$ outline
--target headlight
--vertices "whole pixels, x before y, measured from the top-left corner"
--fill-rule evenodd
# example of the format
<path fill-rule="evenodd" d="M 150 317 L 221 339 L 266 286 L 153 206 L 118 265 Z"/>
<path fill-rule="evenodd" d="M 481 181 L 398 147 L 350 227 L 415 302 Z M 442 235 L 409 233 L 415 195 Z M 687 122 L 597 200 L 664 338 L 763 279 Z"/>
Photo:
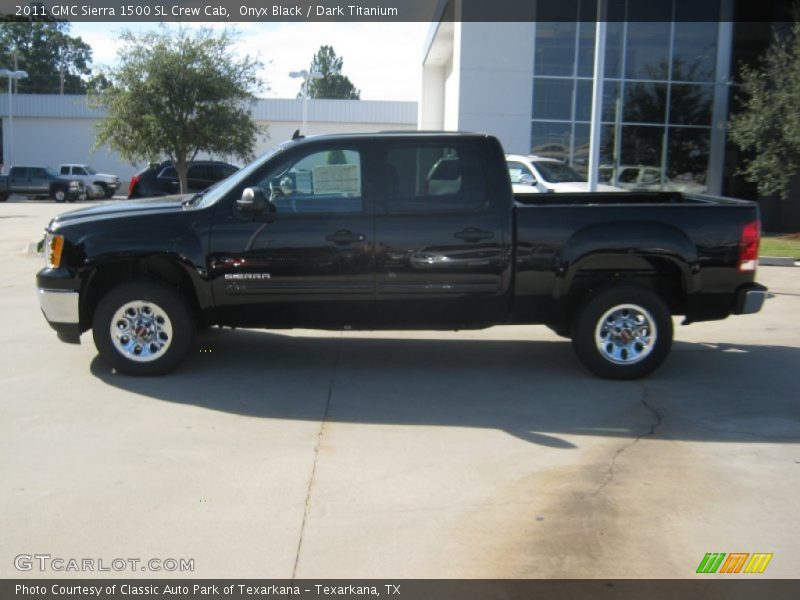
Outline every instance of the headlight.
<path fill-rule="evenodd" d="M 44 250 L 47 268 L 57 268 L 60 266 L 64 242 L 63 236 L 50 233 L 47 233 L 45 239 Z"/>

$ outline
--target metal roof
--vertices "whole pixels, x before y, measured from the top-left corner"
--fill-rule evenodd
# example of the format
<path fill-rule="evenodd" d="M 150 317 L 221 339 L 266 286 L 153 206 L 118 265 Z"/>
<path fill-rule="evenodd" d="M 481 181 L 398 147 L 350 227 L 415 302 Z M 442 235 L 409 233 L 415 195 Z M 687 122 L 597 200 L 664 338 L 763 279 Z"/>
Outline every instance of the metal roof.
<path fill-rule="evenodd" d="M 402 124 L 415 125 L 417 120 L 417 102 L 353 100 L 322 100 L 308 99 L 308 122 L 330 122 L 351 123 Z M 14 96 L 13 117 L 22 117 L 94 119 L 103 118 L 104 110 L 89 105 L 87 95 L 54 95 L 20 94 Z M 253 109 L 253 117 L 258 121 L 282 121 L 297 122 L 302 119 L 302 99 L 271 99 L 257 99 Z M 0 98 L 0 116 L 8 117 L 8 96 L 3 94 Z"/>

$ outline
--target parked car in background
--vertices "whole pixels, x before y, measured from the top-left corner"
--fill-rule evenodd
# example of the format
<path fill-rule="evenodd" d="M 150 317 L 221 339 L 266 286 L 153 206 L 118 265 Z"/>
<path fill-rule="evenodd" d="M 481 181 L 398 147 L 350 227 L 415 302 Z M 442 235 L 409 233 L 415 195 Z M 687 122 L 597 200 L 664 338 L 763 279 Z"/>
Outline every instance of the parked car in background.
<path fill-rule="evenodd" d="M 703 180 L 698 181 L 698 175 L 690 173 L 669 175 L 662 178 L 662 171 L 660 167 L 644 165 L 621 165 L 617 167 L 610 165 L 604 165 L 599 168 L 599 180 L 630 191 L 677 191 L 687 193 L 704 193 L 707 188 Z"/>
<path fill-rule="evenodd" d="M 82 180 L 87 187 L 87 192 L 90 197 L 102 197 L 109 198 L 113 197 L 120 185 L 118 176 L 114 175 L 96 172 L 90 165 L 84 164 L 61 164 L 59 168 L 60 175 Z"/>
<path fill-rule="evenodd" d="M 556 192 L 588 192 L 588 183 L 585 177 L 563 162 L 552 158 L 543 157 L 536 155 L 506 155 L 507 166 L 513 189 L 515 194 L 522 194 Z M 603 184 L 598 184 L 597 191 L 603 192 L 616 192 L 625 191 L 620 188 Z"/>
<path fill-rule="evenodd" d="M 130 181 L 128 198 L 135 198 L 171 195 L 180 193 L 180 186 L 177 172 L 171 161 L 165 161 L 161 163 L 154 163 L 134 176 Z M 195 161 L 190 164 L 188 175 L 188 189 L 183 191 L 188 193 L 202 191 L 221 180 L 225 179 L 238 170 L 237 166 L 217 161 Z"/>
<path fill-rule="evenodd" d="M 60 203 L 66 201 L 85 200 L 87 195 L 85 182 L 71 176 L 61 176 L 49 167 L 31 166 L 11 167 L 8 175 L 0 175 L 0 202 L 6 201 L 11 194 L 18 194 L 33 198 L 49 197 Z"/>

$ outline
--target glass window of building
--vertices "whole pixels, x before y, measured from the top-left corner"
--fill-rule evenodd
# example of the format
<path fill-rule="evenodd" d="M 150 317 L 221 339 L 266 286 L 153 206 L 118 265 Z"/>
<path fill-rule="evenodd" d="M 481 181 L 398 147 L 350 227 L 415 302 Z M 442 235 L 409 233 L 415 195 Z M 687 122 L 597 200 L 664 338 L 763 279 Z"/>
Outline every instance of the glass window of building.
<path fill-rule="evenodd" d="M 624 20 L 614 20 L 607 23 L 600 152 L 601 177 L 604 181 L 623 184 L 627 189 L 676 189 L 698 191 L 707 184 L 708 166 L 715 94 L 725 94 L 726 90 L 714 85 L 720 50 L 718 41 L 720 1 L 676 0 L 658 3 L 664 20 L 653 22 L 653 5 L 635 0 L 609 0 L 609 14 L 624 15 Z M 592 18 L 568 23 L 536 23 L 531 139 L 531 152 L 565 161 L 582 174 L 587 174 L 595 39 L 594 3 L 583 0 L 563 0 L 575 4 L 575 14 Z"/>

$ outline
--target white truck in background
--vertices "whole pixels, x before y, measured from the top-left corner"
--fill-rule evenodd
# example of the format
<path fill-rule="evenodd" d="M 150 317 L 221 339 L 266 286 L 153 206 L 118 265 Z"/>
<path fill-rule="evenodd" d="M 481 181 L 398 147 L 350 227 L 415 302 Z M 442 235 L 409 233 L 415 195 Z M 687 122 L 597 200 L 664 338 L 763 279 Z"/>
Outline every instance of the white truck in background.
<path fill-rule="evenodd" d="M 59 166 L 59 175 L 68 176 L 83 181 L 86 187 L 88 196 L 96 198 L 102 197 L 111 199 L 119 188 L 120 184 L 118 176 L 109 174 L 97 173 L 90 165 L 84 164 L 63 164 Z"/>

